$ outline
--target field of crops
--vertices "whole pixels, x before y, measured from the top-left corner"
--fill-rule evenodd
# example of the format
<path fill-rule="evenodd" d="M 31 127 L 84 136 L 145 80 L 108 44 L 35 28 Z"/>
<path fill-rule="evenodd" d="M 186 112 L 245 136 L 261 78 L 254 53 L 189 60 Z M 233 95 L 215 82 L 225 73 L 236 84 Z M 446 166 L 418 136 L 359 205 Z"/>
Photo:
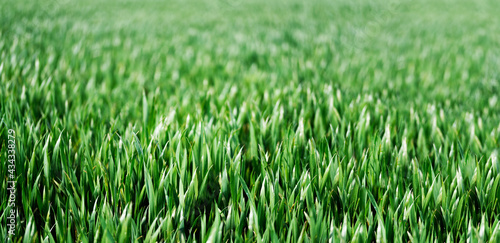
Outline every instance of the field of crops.
<path fill-rule="evenodd" d="M 0 5 L 0 241 L 29 242 L 437 242 L 500 242 L 500 35 L 500 1 L 437 1 L 299 0 L 210 0 L 125 1 L 59 0 L 33 1 L 1 0 Z"/>

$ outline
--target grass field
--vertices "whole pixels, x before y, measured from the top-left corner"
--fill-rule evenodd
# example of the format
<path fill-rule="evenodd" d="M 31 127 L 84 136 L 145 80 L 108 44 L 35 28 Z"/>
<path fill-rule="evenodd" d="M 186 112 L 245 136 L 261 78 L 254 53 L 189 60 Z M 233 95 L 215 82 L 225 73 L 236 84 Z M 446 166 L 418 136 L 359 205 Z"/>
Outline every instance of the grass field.
<path fill-rule="evenodd" d="M 0 2 L 0 189 L 0 241 L 29 242 L 258 242 L 500 242 L 500 22 L 498 1 L 386 1 L 266 0 L 111 1 L 67 0 L 29 1 L 4 0 Z"/>

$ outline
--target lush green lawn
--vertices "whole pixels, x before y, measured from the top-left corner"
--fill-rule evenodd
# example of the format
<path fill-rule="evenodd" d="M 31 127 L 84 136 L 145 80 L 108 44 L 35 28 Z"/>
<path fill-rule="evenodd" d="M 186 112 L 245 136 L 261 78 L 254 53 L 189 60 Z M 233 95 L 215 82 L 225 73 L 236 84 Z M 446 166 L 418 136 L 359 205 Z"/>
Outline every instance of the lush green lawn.
<path fill-rule="evenodd" d="M 0 178 L 0 242 L 8 238 L 10 208 L 18 211 L 13 240 L 25 242 L 153 242 L 242 242 L 281 242 L 370 241 L 391 242 L 500 241 L 500 22 L 498 1 L 297 1 L 240 1 L 80 1 L 66 0 L 26 1 L 2 0 L 0 4 Z M 15 203 L 9 204 L 11 173 L 16 179 Z M 11 152 L 15 154 L 15 173 L 7 168 Z M 15 147 L 8 141 L 15 133 Z"/>

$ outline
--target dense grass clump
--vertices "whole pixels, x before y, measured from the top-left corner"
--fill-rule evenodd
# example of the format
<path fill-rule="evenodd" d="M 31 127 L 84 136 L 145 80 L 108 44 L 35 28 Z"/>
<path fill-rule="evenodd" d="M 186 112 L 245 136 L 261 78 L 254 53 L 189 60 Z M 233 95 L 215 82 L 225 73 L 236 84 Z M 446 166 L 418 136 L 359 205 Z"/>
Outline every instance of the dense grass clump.
<path fill-rule="evenodd" d="M 6 1 L 0 2 L 0 179 L 0 238 L 17 242 L 318 242 L 328 241 L 379 242 L 496 242 L 500 241 L 500 58 L 500 4 L 495 1 L 295 1 L 225 1 L 221 0 L 165 1 Z M 10 128 L 15 132 L 16 229 L 14 237 L 8 234 L 7 218 L 10 211 L 7 168 Z"/>

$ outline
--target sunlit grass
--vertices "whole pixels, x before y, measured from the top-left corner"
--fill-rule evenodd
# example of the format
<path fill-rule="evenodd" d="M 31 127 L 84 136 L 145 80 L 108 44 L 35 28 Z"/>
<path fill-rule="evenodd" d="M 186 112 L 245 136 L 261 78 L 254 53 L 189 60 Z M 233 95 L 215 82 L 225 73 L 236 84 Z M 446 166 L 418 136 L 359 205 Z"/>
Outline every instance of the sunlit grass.
<path fill-rule="evenodd" d="M 500 24 L 496 15 L 499 3 L 489 1 L 431 2 L 315 1 L 310 2 L 292 1 L 187 1 L 133 1 L 119 2 L 75 1 L 34 2 L 5 1 L 0 8 L 0 161 L 6 161 L 8 128 L 17 131 L 16 155 L 18 224 L 14 240 L 30 242 L 206 242 L 313 242 L 338 241 L 417 242 L 498 241 L 500 237 L 500 161 L 500 113 L 499 88 Z M 0 190 L 0 237 L 6 240 L 7 190 Z M 2 188 L 7 188 L 7 170 L 1 169 Z"/>

